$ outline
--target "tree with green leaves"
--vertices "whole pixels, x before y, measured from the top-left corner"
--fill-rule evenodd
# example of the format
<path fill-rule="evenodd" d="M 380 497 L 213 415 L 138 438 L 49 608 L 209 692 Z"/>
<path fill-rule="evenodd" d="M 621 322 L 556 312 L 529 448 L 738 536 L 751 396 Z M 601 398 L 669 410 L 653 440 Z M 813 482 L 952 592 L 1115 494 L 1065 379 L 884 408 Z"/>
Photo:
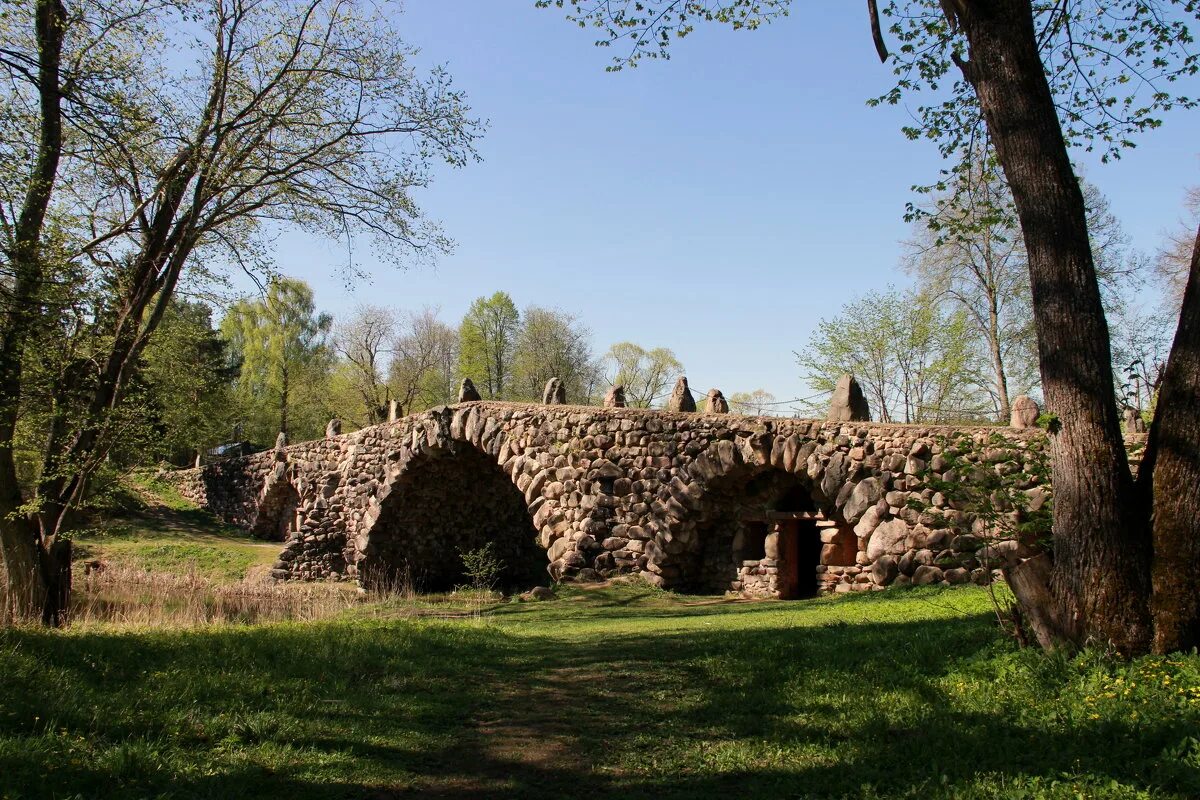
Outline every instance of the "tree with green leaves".
<path fill-rule="evenodd" d="M 406 412 L 422 411 L 433 406 L 455 402 L 459 386 L 459 332 L 439 320 L 437 308 L 426 308 L 421 311 L 408 314 L 402 325 L 401 333 L 393 343 L 393 357 L 389 370 L 389 382 L 394 396 Z"/>
<path fill-rule="evenodd" d="M 138 460 L 145 464 L 146 455 L 189 466 L 197 453 L 228 440 L 235 424 L 232 388 L 237 372 L 230 364 L 226 343 L 212 323 L 212 310 L 204 303 L 176 300 L 167 309 L 159 329 L 144 351 L 141 375 L 147 387 L 150 406 L 145 414 L 154 424 L 156 431 L 153 443 L 142 452 Z"/>
<path fill-rule="evenodd" d="M 501 290 L 488 297 L 481 297 L 474 300 L 459 326 L 459 367 L 462 377 L 471 377 L 487 399 L 508 399 L 513 367 L 512 361 L 520 324 L 520 315 L 510 296 Z"/>
<path fill-rule="evenodd" d="M 627 404 L 631 407 L 650 408 L 656 400 L 664 398 L 677 379 L 683 374 L 684 368 L 671 350 L 666 348 L 655 348 L 648 350 L 632 342 L 619 342 L 611 346 L 604 357 L 607 379 L 610 384 L 624 386 Z"/>
<path fill-rule="evenodd" d="M 774 414 L 777 407 L 775 394 L 760 388 L 750 392 L 734 392 L 728 399 L 728 403 L 732 412 L 738 414 L 754 416 L 761 416 Z"/>
<path fill-rule="evenodd" d="M 945 312 L 930 293 L 892 288 L 882 292 L 869 292 L 844 306 L 838 315 L 820 321 L 806 348 L 796 355 L 808 383 L 820 392 L 832 392 L 842 374 L 853 374 L 858 380 L 871 407 L 873 418 L 886 422 L 914 422 L 937 423 L 975 419 L 992 411 L 984 393 L 980 389 L 980 354 L 973 338 L 969 335 L 964 311 Z"/>
<path fill-rule="evenodd" d="M 178 287 L 212 268 L 264 269 L 266 248 L 281 224 L 340 241 L 352 258 L 362 240 L 374 240 L 378 252 L 397 260 L 428 259 L 451 244 L 413 201 L 413 190 L 428 185 L 435 160 L 458 166 L 475 157 L 474 142 L 482 129 L 443 70 L 420 73 L 387 12 L 370 4 L 333 0 L 133 2 L 35 0 L 6 4 L 0 18 L 0 207 L 0 550 L 20 615 L 41 608 L 47 621 L 58 618 L 54 549 L 67 513 L 117 437 L 121 403 Z M 47 410 L 34 486 L 22 484 L 13 444 L 21 418 L 33 403 Z M 34 391 L 25 368 L 49 346 L 69 355 Z"/>
<path fill-rule="evenodd" d="M 1200 18 L 1200 6 L 1190 0 L 892 0 L 884 5 L 868 0 L 868 22 L 881 60 L 889 61 L 897 79 L 893 88 L 873 102 L 897 104 L 920 94 L 905 134 L 934 141 L 951 166 L 929 190 L 945 189 L 950 175 L 970 173 L 979 142 L 989 143 L 1011 191 L 1027 257 L 1043 396 L 1053 420 L 1049 437 L 1055 502 L 1053 553 L 1023 564 L 1018 586 L 1039 588 L 1020 595 L 1026 618 L 1041 620 L 1045 641 L 1064 646 L 1099 640 L 1126 654 L 1200 646 L 1200 595 L 1185 588 L 1200 584 L 1200 419 L 1193 410 L 1200 391 L 1200 234 L 1193 241 L 1181 311 L 1146 452 L 1135 482 L 1130 470 L 1114 395 L 1110 336 L 1088 228 L 1087 206 L 1069 154 L 1072 146 L 1103 148 L 1105 159 L 1119 154 L 1138 133 L 1159 126 L 1164 111 L 1196 108 L 1196 97 L 1179 90 L 1180 82 L 1200 73 L 1189 25 Z M 603 45 L 629 44 L 614 66 L 667 55 L 671 44 L 704 20 L 751 28 L 785 15 L 789 0 L 538 0 L 538 6 L 566 7 L 576 23 L 598 27 Z"/>
<path fill-rule="evenodd" d="M 569 402 L 586 405 L 594 399 L 600 384 L 600 369 L 589 344 L 590 332 L 575 316 L 558 310 L 530 306 L 524 311 L 513 350 L 512 399 L 540 402 L 546 382 L 556 377 L 562 381 Z"/>
<path fill-rule="evenodd" d="M 240 367 L 236 391 L 243 410 L 247 415 L 248 430 L 258 442 L 271 442 L 279 431 L 299 439 L 316 437 L 326 421 L 325 404 L 320 401 L 333 364 L 333 353 L 328 341 L 333 319 L 329 315 L 317 313 L 312 291 L 303 281 L 277 277 L 269 283 L 264 298 L 252 301 L 241 301 L 229 309 L 222 323 L 222 331 L 228 340 L 231 356 Z"/>
<path fill-rule="evenodd" d="M 335 369 L 335 382 L 345 388 L 348 399 L 339 405 L 346 410 L 338 414 L 344 419 L 349 418 L 358 428 L 386 422 L 391 394 L 386 372 L 398 330 L 397 315 L 389 309 L 376 306 L 360 306 L 349 318 L 336 324 L 331 342 L 338 359 Z"/>

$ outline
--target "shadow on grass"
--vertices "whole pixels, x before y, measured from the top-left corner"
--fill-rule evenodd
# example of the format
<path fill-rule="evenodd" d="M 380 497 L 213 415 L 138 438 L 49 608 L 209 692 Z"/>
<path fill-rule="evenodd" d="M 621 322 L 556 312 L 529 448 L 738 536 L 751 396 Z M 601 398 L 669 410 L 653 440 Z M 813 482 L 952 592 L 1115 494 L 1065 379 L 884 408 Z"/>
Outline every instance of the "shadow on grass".
<path fill-rule="evenodd" d="M 781 612 L 779 605 L 638 607 L 634 600 L 597 597 L 586 612 L 658 618 L 733 613 L 759 627 L 597 635 L 580 639 L 520 630 L 523 615 L 552 630 L 580 616 L 549 604 L 516 610 L 510 627 L 439 622 L 353 622 L 141 634 L 11 632 L 0 638 L 0 796 L 386 798 L 406 796 L 520 798 L 592 796 L 653 797 L 996 797 L 1005 786 L 1077 776 L 1185 798 L 1200 791 L 1200 771 L 1159 754 L 1194 732 L 1182 718 L 1072 725 L 1054 715 L 1054 679 L 1043 685 L 1047 713 L 1028 714 L 997 688 L 994 704 L 960 704 L 946 692 L 947 677 L 1005 651 L 984 614 L 962 615 L 947 620 L 793 626 L 769 624 L 756 615 Z M 889 601 L 852 598 L 835 604 L 850 619 Z"/>

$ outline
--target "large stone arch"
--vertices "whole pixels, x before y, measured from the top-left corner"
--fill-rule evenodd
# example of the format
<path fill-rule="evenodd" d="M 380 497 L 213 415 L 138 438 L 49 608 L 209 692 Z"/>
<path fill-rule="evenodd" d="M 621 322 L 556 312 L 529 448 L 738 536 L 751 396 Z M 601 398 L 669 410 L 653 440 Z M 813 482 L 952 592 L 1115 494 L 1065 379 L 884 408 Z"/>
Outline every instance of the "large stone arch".
<path fill-rule="evenodd" d="M 364 518 L 355 545 L 356 571 L 361 584 L 369 588 L 410 588 L 420 591 L 446 591 L 468 582 L 460 554 L 491 542 L 496 555 L 504 565 L 499 584 L 506 587 L 525 587 L 546 578 L 546 554 L 536 541 L 537 535 L 525 496 L 491 454 L 467 441 L 431 436 L 427 439 L 414 437 L 413 447 L 404 446 L 396 455 L 394 465 Z"/>

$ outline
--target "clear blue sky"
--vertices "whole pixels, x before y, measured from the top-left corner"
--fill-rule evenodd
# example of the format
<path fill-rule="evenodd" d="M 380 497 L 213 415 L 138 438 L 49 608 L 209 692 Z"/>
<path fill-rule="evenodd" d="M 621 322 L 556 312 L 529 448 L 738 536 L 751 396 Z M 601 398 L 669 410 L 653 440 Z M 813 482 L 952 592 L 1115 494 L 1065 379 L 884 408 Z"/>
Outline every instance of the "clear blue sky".
<path fill-rule="evenodd" d="M 864 290 L 907 281 L 898 268 L 911 185 L 934 179 L 940 161 L 932 144 L 908 141 L 899 130 L 908 117 L 904 108 L 868 109 L 864 101 L 890 87 L 890 73 L 875 57 L 863 3 L 796 1 L 794 16 L 751 33 L 704 26 L 674 47 L 674 57 L 617 73 L 605 73 L 612 51 L 591 46 L 596 34 L 569 26 L 559 11 L 533 9 L 532 0 L 409 0 L 399 25 L 426 63 L 444 63 L 490 128 L 480 144 L 483 163 L 441 172 L 418 200 L 458 243 L 436 268 L 402 270 L 361 260 L 375 278 L 348 288 L 335 266 L 345 256 L 334 246 L 289 233 L 278 242 L 278 267 L 313 284 L 320 307 L 339 317 L 363 302 L 408 309 L 440 305 L 444 320 L 455 325 L 474 297 L 504 289 L 518 304 L 556 307 L 578 314 L 591 330 L 597 354 L 620 339 L 674 349 L 696 391 L 769 389 L 781 400 L 810 394 L 793 358 L 816 323 Z M 1116 165 L 1103 165 L 1083 154 L 1079 159 L 1089 177 L 1106 193 L 1137 247 L 1152 252 L 1164 230 L 1179 220 L 1184 187 L 1200 182 L 1200 114 L 1177 114 Z"/>

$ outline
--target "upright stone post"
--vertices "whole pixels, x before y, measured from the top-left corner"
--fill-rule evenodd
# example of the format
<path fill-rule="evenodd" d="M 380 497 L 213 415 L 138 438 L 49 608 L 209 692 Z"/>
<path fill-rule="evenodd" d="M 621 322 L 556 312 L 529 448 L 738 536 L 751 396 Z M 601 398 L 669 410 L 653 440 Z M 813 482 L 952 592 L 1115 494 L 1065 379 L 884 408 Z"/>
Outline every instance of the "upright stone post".
<path fill-rule="evenodd" d="M 470 378 L 464 378 L 461 384 L 458 399 L 459 403 L 479 401 L 483 400 Z"/>
<path fill-rule="evenodd" d="M 1039 414 L 1038 404 L 1032 398 L 1023 395 L 1014 399 L 1011 405 L 1010 426 L 1015 429 L 1026 429 L 1035 425 Z"/>
<path fill-rule="evenodd" d="M 667 410 L 678 412 L 696 412 L 696 407 L 694 399 L 689 389 L 686 376 L 681 376 L 677 381 L 667 402 Z"/>
<path fill-rule="evenodd" d="M 845 373 L 839 379 L 831 399 L 830 409 L 827 417 L 828 421 L 871 421 L 870 412 L 868 403 L 857 380 L 851 375 Z"/>
<path fill-rule="evenodd" d="M 325 438 L 331 438 L 341 434 L 342 423 L 340 419 L 334 418 L 329 421 L 325 433 Z"/>
<path fill-rule="evenodd" d="M 403 416 L 403 411 L 398 401 L 393 399 L 389 401 L 387 419 L 388 423 L 394 423 Z"/>
<path fill-rule="evenodd" d="M 281 431 L 277 436 L 274 448 L 274 457 L 276 462 L 287 462 L 287 454 L 286 450 L 287 444 L 287 434 Z"/>
<path fill-rule="evenodd" d="M 549 379 L 544 388 L 542 403 L 546 405 L 564 405 L 566 402 L 565 387 L 559 378 L 555 377 Z"/>
<path fill-rule="evenodd" d="M 626 407 L 625 386 L 618 384 L 612 386 L 605 395 L 603 402 L 604 407 L 609 408 L 622 408 Z"/>
<path fill-rule="evenodd" d="M 706 402 L 706 412 L 710 414 L 727 414 L 730 410 L 728 403 L 722 392 L 718 388 L 713 388 L 708 391 Z"/>

